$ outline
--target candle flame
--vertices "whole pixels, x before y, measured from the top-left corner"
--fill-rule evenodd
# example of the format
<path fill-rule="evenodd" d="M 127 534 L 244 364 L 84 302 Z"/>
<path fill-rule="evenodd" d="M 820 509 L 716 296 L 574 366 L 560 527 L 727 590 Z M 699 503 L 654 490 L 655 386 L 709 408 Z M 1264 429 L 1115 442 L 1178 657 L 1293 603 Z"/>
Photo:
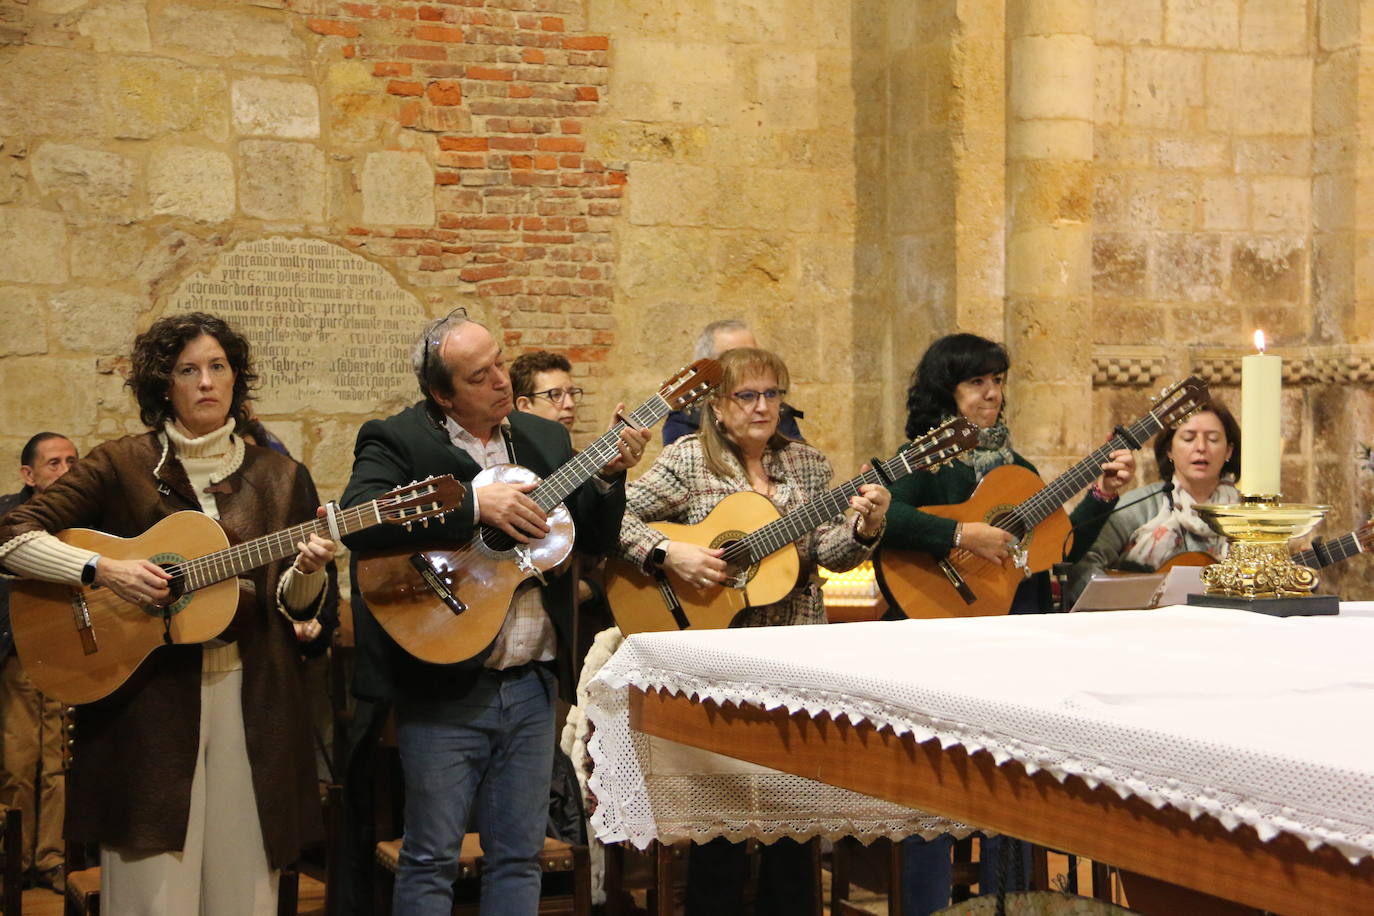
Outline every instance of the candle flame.
<path fill-rule="evenodd" d="M 1254 333 L 1254 345 L 1257 351 L 1262 355 L 1266 349 L 1266 339 L 1264 331 L 1261 329 L 1257 329 Z"/>

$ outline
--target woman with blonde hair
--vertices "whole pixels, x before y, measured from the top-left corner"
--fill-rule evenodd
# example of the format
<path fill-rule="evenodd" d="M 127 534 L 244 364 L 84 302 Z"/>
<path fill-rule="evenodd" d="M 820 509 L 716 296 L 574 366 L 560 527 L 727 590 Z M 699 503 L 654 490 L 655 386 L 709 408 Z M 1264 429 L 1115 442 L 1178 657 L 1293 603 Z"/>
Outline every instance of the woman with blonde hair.
<path fill-rule="evenodd" d="M 686 524 L 700 523 L 727 495 L 751 490 L 768 498 L 782 515 L 792 512 L 828 492 L 832 476 L 831 464 L 818 449 L 778 434 L 780 408 L 790 379 L 786 365 L 775 353 L 753 348 L 736 348 L 719 355 L 724 377 L 703 413 L 702 429 L 665 447 L 653 466 L 627 488 L 627 506 L 621 533 L 621 557 L 649 571 L 662 569 L 678 588 L 710 588 L 726 584 L 731 574 L 720 550 L 668 539 L 646 523 L 663 521 Z M 818 563 L 837 571 L 850 569 L 869 557 L 882 532 L 890 494 L 879 485 L 863 485 L 849 503 L 851 511 L 828 520 L 796 543 L 802 567 L 797 586 L 779 602 L 742 611 L 737 626 L 764 626 L 824 623 L 826 619 L 817 576 Z M 740 913 L 748 868 L 743 845 L 721 839 L 691 847 L 686 912 L 691 916 Z M 809 850 L 785 838 L 764 847 L 756 905 L 758 914 L 811 912 L 815 885 Z"/>

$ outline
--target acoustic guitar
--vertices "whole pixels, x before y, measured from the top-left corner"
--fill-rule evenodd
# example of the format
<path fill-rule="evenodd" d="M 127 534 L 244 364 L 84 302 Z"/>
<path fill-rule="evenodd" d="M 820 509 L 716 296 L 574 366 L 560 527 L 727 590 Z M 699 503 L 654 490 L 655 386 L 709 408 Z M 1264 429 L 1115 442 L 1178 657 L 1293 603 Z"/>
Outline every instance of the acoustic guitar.
<path fill-rule="evenodd" d="M 843 512 L 863 484 L 886 484 L 914 472 L 938 466 L 978 443 L 978 428 L 964 418 L 956 418 L 931 431 L 886 462 L 873 461 L 873 468 L 782 517 L 769 499 L 756 492 L 746 491 L 728 495 L 695 525 L 656 522 L 649 525 L 668 539 L 723 549 L 731 581 L 706 587 L 683 586 L 660 570 L 650 574 L 633 564 L 615 558 L 607 561 L 606 595 L 614 617 L 624 636 L 650 631 L 727 628 L 742 609 L 779 602 L 797 585 L 800 564 L 795 541 Z"/>
<path fill-rule="evenodd" d="M 1358 554 L 1370 551 L 1374 546 L 1374 520 L 1367 520 L 1359 528 L 1334 539 L 1319 539 L 1306 549 L 1293 552 L 1292 559 L 1298 565 L 1313 569 L 1321 569 L 1346 560 Z M 1161 573 L 1179 566 L 1207 566 L 1217 562 L 1217 558 L 1204 551 L 1188 551 L 1173 556 L 1158 569 Z"/>
<path fill-rule="evenodd" d="M 148 559 L 170 573 L 171 602 L 164 606 L 139 606 L 125 601 L 106 588 L 94 586 L 75 587 L 27 579 L 13 581 L 10 614 L 16 647 L 27 673 L 40 690 L 66 704 L 84 704 L 103 698 L 123 684 L 152 651 L 160 645 L 202 643 L 221 635 L 232 621 L 239 602 L 238 575 L 296 554 L 298 543 L 313 533 L 330 537 L 329 519 L 320 518 L 232 546 L 218 522 L 201 512 L 181 511 L 165 517 L 136 538 L 122 538 L 89 529 L 71 528 L 56 535 L 63 542 L 116 559 Z M 369 503 L 334 513 L 340 536 L 382 524 L 425 525 L 462 505 L 465 490 L 447 474 L 396 489 Z"/>
<path fill-rule="evenodd" d="M 466 660 L 485 649 L 498 636 L 515 589 L 530 576 L 545 584 L 545 573 L 565 562 L 574 545 L 574 523 L 562 501 L 618 455 L 618 437 L 625 424 L 619 423 L 543 481 L 528 469 L 510 464 L 485 469 L 471 481 L 475 489 L 494 482 L 538 484 L 527 496 L 545 512 L 550 530 L 544 537 L 522 545 L 497 528 L 480 524 L 470 540 L 461 546 L 411 546 L 382 550 L 358 556 L 355 580 L 376 620 L 405 651 L 425 662 L 444 664 Z M 723 372 L 715 360 L 703 359 L 680 371 L 629 416 L 633 428 L 645 428 L 662 420 L 671 410 L 687 408 L 719 383 Z"/>
<path fill-rule="evenodd" d="M 983 522 L 1010 532 L 1015 538 L 1011 563 L 997 563 L 956 547 L 941 559 L 921 551 L 880 549 L 874 560 L 879 588 L 890 603 L 912 618 L 968 617 L 1008 614 L 1017 588 L 1024 578 L 1059 561 L 1071 540 L 1071 522 L 1061 506 L 1098 477 L 1111 452 L 1121 448 L 1139 449 L 1147 440 L 1167 426 L 1178 424 L 1208 404 L 1209 396 L 1205 382 L 1191 376 L 1160 393 L 1153 408 L 1128 427 L 1118 426 L 1107 442 L 1047 485 L 1035 474 L 1022 466 L 1006 465 L 988 471 L 967 502 L 954 505 L 920 507 L 923 512 L 961 522 Z"/>

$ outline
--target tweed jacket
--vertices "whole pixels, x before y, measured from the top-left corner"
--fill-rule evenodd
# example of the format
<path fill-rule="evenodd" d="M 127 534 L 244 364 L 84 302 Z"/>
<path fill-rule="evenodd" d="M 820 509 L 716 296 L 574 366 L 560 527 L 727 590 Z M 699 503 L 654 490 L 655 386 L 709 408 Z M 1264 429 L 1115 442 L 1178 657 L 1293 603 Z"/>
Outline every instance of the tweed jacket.
<path fill-rule="evenodd" d="M 728 479 L 716 476 L 706 465 L 699 437 L 694 434 L 665 447 L 653 465 L 627 488 L 627 507 L 620 538 L 620 556 L 643 568 L 653 547 L 664 537 L 646 524 L 657 520 L 691 525 L 700 522 L 728 495 L 752 490 L 745 471 L 737 463 Z M 738 618 L 740 626 L 760 626 L 826 623 L 826 617 L 818 586 L 817 563 L 837 572 L 856 567 L 871 554 L 872 547 L 861 544 L 854 538 L 855 522 L 840 514 L 796 542 L 801 568 L 797 587 L 778 603 L 746 609 Z M 815 447 L 791 441 L 784 447 L 765 451 L 764 467 L 774 485 L 772 502 L 782 515 L 795 511 L 828 491 L 833 472 L 829 461 Z"/>
<path fill-rule="evenodd" d="M 402 483 L 447 473 L 464 482 L 465 504 L 443 521 L 409 532 L 399 526 L 383 526 L 346 537 L 345 542 L 354 552 L 433 543 L 466 544 L 474 534 L 471 481 L 481 470 L 468 454 L 453 444 L 436 411 L 421 401 L 391 417 L 366 422 L 358 433 L 352 475 L 341 502 L 346 508 L 377 497 Z M 463 662 L 443 666 L 420 661 L 400 647 L 377 622 L 359 591 L 354 589 L 352 600 L 358 655 L 353 688 L 356 695 L 370 699 L 461 699 L 480 672 L 488 649 Z M 602 556 L 614 547 L 624 509 L 623 473 L 604 493 L 590 480 L 564 499 L 575 523 L 575 547 L 589 555 Z M 510 413 L 510 440 L 516 463 L 545 478 L 574 456 L 570 435 L 562 425 L 525 412 Z M 556 629 L 559 647 L 555 668 L 563 696 L 573 698 L 571 654 L 573 579 L 565 570 L 546 576 L 548 586 L 541 586 L 542 602 Z"/>
<path fill-rule="evenodd" d="M 75 752 L 67 783 L 66 837 L 149 854 L 177 850 L 184 846 L 199 737 L 201 666 L 200 646 L 159 646 L 125 685 L 104 699 L 76 709 Z M 309 720 L 296 641 L 290 624 L 274 606 L 277 583 L 290 558 L 255 570 L 240 579 L 241 591 L 258 597 L 241 605 L 233 627 L 242 658 L 244 727 L 255 798 L 243 802 L 256 805 L 270 866 L 278 869 L 296 860 L 303 845 L 318 840 L 322 832 Z M 164 462 L 158 436 L 152 432 L 100 444 L 50 487 L 0 520 L 0 545 L 31 532 L 87 527 L 120 537 L 136 537 L 170 513 L 201 508 L 184 469 L 172 451 Z M 247 445 L 241 466 L 213 488 L 222 526 L 231 545 L 313 518 L 319 502 L 310 474 L 302 465 L 267 448 Z"/>

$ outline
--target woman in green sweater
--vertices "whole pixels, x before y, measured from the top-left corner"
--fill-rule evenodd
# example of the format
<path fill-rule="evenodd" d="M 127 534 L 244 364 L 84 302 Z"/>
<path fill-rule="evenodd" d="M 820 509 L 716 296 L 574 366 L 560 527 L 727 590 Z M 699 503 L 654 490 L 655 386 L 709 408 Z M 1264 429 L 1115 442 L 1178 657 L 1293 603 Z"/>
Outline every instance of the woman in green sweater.
<path fill-rule="evenodd" d="M 921 511 L 921 507 L 965 503 L 987 471 L 1006 464 L 1016 464 L 1035 472 L 1034 466 L 1013 450 L 1010 432 L 1003 421 L 1004 385 L 1010 363 L 1005 349 L 998 343 L 973 334 L 961 333 L 942 337 L 931 344 L 917 366 L 908 390 L 906 436 L 913 439 L 947 419 L 960 414 L 981 428 L 980 445 L 935 471 L 917 472 L 895 482 L 891 487 L 892 501 L 881 546 L 886 550 L 917 550 L 942 559 L 956 546 L 993 562 L 1010 562 L 1013 534 L 981 522 L 958 522 Z M 1114 450 L 1088 494 L 1071 513 L 1075 547 L 1066 559 L 1074 562 L 1095 540 L 1122 489 L 1134 476 L 1134 457 L 1129 450 Z M 1051 610 L 1049 576 L 1043 573 L 1029 578 L 1017 591 L 1011 613 L 1037 613 Z"/>
<path fill-rule="evenodd" d="M 893 482 L 882 549 L 920 550 L 942 559 L 956 546 L 992 561 L 1010 562 L 1013 534 L 981 522 L 958 522 L 921 511 L 922 506 L 959 504 L 969 499 L 981 478 L 991 469 L 1013 463 L 1035 472 L 1035 468 L 1012 449 L 1010 433 L 1003 420 L 1004 386 L 1010 360 L 1002 345 L 977 335 L 962 333 L 945 336 L 931 343 L 916 368 L 908 392 L 906 434 L 909 440 L 959 414 L 980 427 L 980 445 L 935 471 L 920 471 Z M 947 835 L 926 842 L 915 836 L 903 842 L 902 880 L 904 887 L 902 916 L 926 916 L 949 905 L 952 877 L 951 838 Z M 1100 477 L 1069 518 L 1076 529 L 1074 541 L 1086 550 L 1095 540 L 1122 489 L 1133 477 L 1134 457 L 1128 450 L 1112 451 Z M 979 891 L 985 894 L 1026 887 L 1029 874 L 1029 846 L 995 837 L 981 841 Z M 1026 580 L 1016 592 L 1011 613 L 1037 613 L 1051 610 L 1049 576 L 1043 572 Z"/>

